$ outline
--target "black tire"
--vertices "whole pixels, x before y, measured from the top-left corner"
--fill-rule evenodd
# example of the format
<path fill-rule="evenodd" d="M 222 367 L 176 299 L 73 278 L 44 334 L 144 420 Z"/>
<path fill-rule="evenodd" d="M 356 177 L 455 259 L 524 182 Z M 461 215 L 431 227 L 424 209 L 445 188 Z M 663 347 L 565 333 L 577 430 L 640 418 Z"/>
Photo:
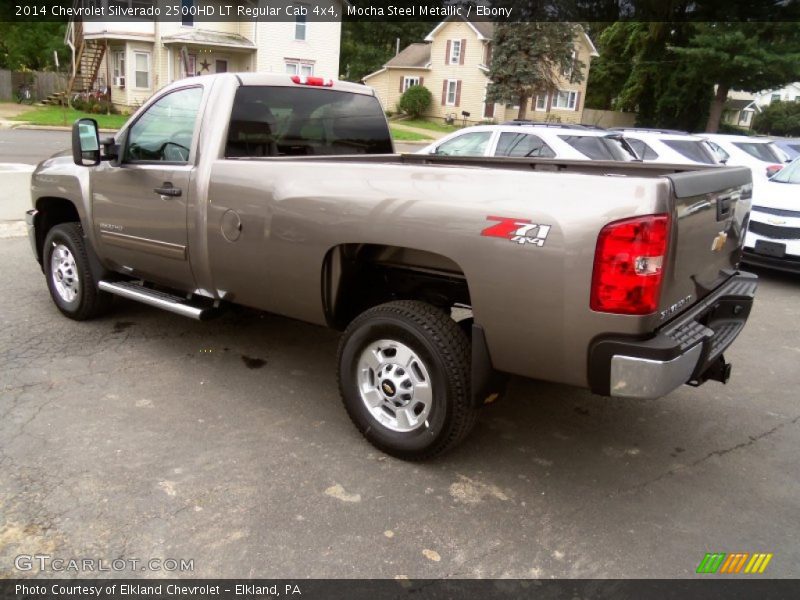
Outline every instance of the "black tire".
<path fill-rule="evenodd" d="M 338 377 L 341 396 L 351 420 L 368 441 L 381 450 L 400 459 L 416 461 L 434 457 L 455 447 L 469 434 L 476 421 L 478 410 L 470 401 L 471 345 L 463 330 L 448 315 L 428 304 L 416 301 L 397 301 L 375 307 L 361 314 L 347 328 L 340 342 L 338 354 Z M 359 361 L 366 349 L 379 340 L 396 341 L 406 346 L 420 359 L 429 375 L 432 398 L 426 420 L 411 431 L 397 431 L 381 423 L 371 412 L 362 396 L 360 389 Z M 378 383 L 373 383 L 377 392 Z"/>
<path fill-rule="evenodd" d="M 91 269 L 81 225 L 77 223 L 62 223 L 50 229 L 45 239 L 43 251 L 43 265 L 49 291 L 52 298 L 57 307 L 65 316 L 78 321 L 88 320 L 106 313 L 111 306 L 112 295 L 98 290 L 97 283 Z M 58 248 L 67 248 L 74 261 L 74 269 L 67 269 L 68 277 L 77 275 L 77 288 L 73 299 L 67 299 L 58 291 L 56 282 L 60 276 L 53 273 L 53 253 Z"/>

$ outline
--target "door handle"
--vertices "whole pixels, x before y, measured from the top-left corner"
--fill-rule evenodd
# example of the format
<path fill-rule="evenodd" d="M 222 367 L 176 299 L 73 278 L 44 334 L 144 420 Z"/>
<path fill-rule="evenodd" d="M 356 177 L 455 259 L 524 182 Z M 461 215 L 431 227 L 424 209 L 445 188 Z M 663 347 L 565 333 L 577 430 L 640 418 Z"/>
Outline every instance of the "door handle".
<path fill-rule="evenodd" d="M 171 182 L 166 182 L 160 187 L 154 189 L 154 192 L 164 197 L 179 197 L 183 194 L 181 188 L 174 187 Z"/>

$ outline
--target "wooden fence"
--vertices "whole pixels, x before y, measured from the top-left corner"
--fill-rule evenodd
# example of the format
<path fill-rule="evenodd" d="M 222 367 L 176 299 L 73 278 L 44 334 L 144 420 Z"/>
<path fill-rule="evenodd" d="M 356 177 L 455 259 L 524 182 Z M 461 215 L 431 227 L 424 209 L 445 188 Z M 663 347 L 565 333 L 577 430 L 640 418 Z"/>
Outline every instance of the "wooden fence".
<path fill-rule="evenodd" d="M 63 74 L 52 72 L 32 72 L 24 73 L 5 70 L 0 70 L 0 101 L 6 101 L 14 99 L 19 86 L 26 81 L 32 82 L 31 88 L 35 102 L 42 100 L 54 93 L 64 91 L 66 84 L 66 78 Z"/>
<path fill-rule="evenodd" d="M 635 126 L 637 114 L 635 113 L 589 109 L 583 111 L 582 124 L 596 125 L 603 127 L 631 127 Z"/>

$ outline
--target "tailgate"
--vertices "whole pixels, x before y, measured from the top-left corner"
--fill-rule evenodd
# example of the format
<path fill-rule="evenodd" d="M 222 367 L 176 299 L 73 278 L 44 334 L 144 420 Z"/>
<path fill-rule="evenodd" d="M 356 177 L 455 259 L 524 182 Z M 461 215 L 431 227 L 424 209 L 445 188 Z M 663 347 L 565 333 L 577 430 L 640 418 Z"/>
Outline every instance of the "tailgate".
<path fill-rule="evenodd" d="M 669 266 L 663 283 L 660 307 L 660 321 L 666 321 L 703 298 L 729 278 L 736 269 L 740 259 L 750 210 L 752 193 L 752 174 L 748 167 L 715 167 L 706 169 L 666 175 L 672 184 L 674 200 Z"/>

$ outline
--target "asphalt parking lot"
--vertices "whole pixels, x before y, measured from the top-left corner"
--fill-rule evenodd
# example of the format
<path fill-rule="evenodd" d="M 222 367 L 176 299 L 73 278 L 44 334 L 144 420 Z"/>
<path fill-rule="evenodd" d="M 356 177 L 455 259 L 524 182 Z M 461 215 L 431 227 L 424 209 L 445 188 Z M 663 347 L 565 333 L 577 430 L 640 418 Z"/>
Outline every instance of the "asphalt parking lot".
<path fill-rule="evenodd" d="M 760 292 L 748 327 L 727 356 L 735 365 L 731 384 L 681 389 L 667 398 L 648 402 L 604 399 L 567 387 L 514 378 L 508 398 L 486 409 L 467 444 L 433 463 L 408 464 L 383 456 L 360 438 L 340 404 L 335 382 L 336 332 L 241 309 L 204 324 L 120 300 L 111 316 L 85 324 L 69 321 L 56 312 L 25 238 L 0 239 L 0 269 L 4 282 L 0 316 L 0 577 L 31 576 L 14 568 L 16 556 L 40 554 L 58 558 L 193 559 L 192 573 L 122 571 L 122 576 L 273 577 L 692 577 L 705 552 L 774 552 L 767 576 L 798 577 L 800 560 L 800 407 L 797 402 L 800 383 L 800 278 L 763 272 Z"/>

